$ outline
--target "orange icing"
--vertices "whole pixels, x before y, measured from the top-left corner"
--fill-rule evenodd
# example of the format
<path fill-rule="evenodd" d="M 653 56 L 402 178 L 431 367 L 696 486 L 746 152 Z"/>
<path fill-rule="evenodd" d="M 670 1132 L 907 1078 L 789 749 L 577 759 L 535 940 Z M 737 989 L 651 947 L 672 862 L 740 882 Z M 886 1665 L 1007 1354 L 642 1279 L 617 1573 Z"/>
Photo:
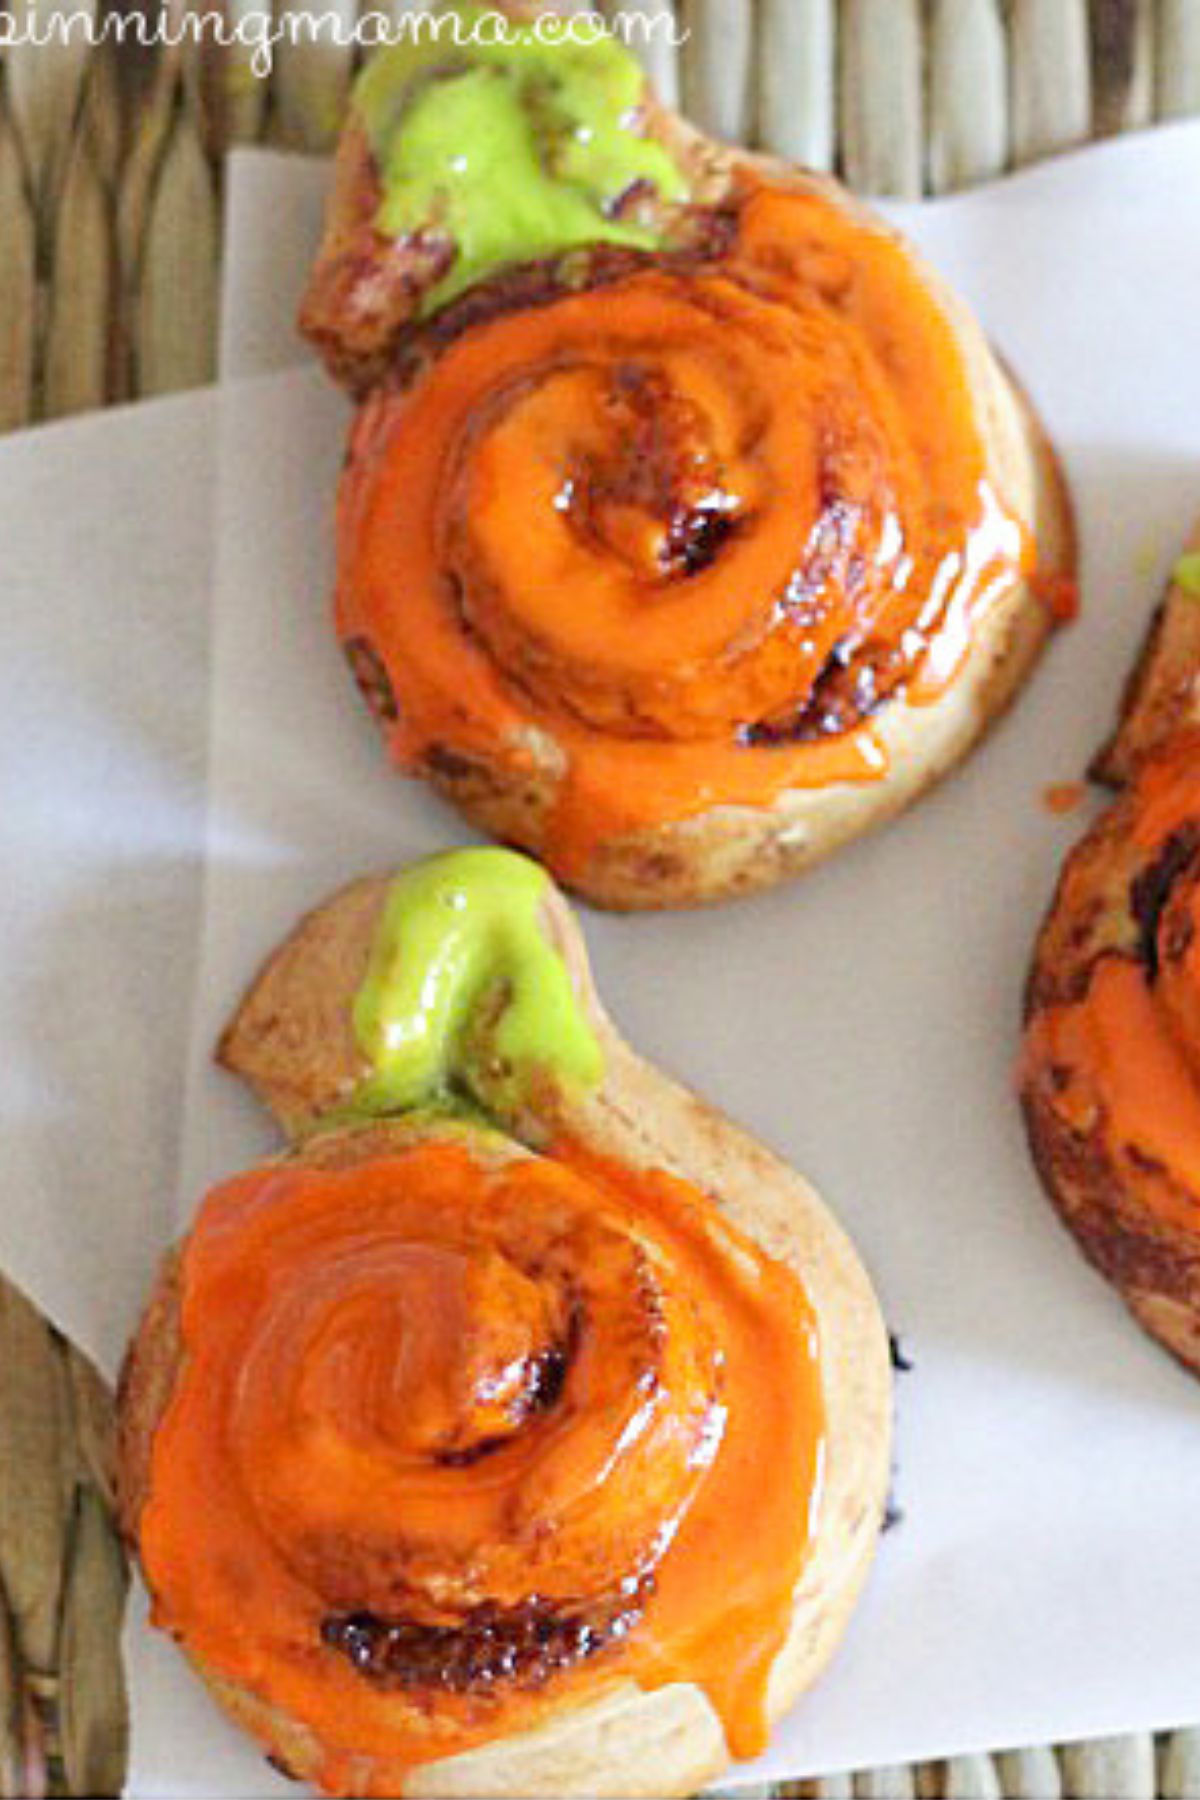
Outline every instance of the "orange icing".
<path fill-rule="evenodd" d="M 1036 596 L 1057 623 L 1069 623 L 1078 617 L 1081 603 L 1078 580 L 1064 572 L 1048 570 L 1035 572 L 1031 585 Z"/>
<path fill-rule="evenodd" d="M 1200 1093 L 1187 1059 L 1166 1026 L 1139 964 L 1117 955 L 1099 962 L 1083 1002 L 1045 1010 L 1034 1016 L 1023 1059 L 1025 1081 L 1048 1087 L 1055 1109 L 1081 1133 L 1088 1133 L 1102 1120 L 1109 1145 L 1134 1145 L 1190 1191 L 1186 1200 L 1142 1180 L 1138 1195 L 1172 1222 L 1191 1230 L 1200 1229 Z M 1066 1086 L 1060 1086 L 1055 1072 L 1066 1071 Z"/>
<path fill-rule="evenodd" d="M 1042 1092 L 1058 1114 L 1083 1136 L 1101 1128 L 1110 1152 L 1120 1163 L 1128 1159 L 1140 1199 L 1169 1223 L 1200 1231 L 1200 870 L 1178 873 L 1156 926 L 1157 969 L 1135 953 L 1112 952 L 1097 959 L 1085 993 L 1075 1001 L 1039 1009 L 1032 1018 L 1022 1055 L 1021 1082 Z M 1186 731 L 1141 769 L 1133 793 L 1133 840 L 1146 852 L 1141 865 L 1146 870 L 1182 826 L 1200 823 L 1200 732 Z M 1173 1186 L 1145 1178 L 1159 1165 Z"/>
<path fill-rule="evenodd" d="M 529 734 L 550 734 L 566 762 L 545 838 L 528 844 L 560 872 L 577 876 L 603 841 L 726 803 L 764 807 L 786 790 L 881 779 L 888 758 L 870 723 L 872 686 L 932 701 L 960 669 L 980 620 L 1034 565 L 1030 533 L 991 486 L 964 362 L 949 319 L 902 243 L 817 192 L 747 180 L 732 247 L 708 262 L 637 261 L 617 278 L 534 305 L 497 310 L 446 345 L 404 393 L 379 390 L 359 412 L 340 498 L 337 628 L 348 648 L 365 641 L 383 662 L 398 705 L 386 728 L 396 760 L 417 769 L 433 746 L 527 775 L 536 765 Z"/>
<path fill-rule="evenodd" d="M 1150 852 L 1156 851 L 1177 829 L 1200 820 L 1200 727 L 1185 727 L 1172 734 L 1168 741 L 1143 764 L 1137 775 L 1133 837 L 1136 844 Z"/>
<path fill-rule="evenodd" d="M 1043 802 L 1047 810 L 1056 815 L 1065 815 L 1076 811 L 1086 797 L 1087 790 L 1084 783 L 1076 781 L 1049 784 L 1043 791 Z"/>
<path fill-rule="evenodd" d="M 406 1769 L 536 1724 L 556 1702 L 588 1700 L 629 1676 L 647 1686 L 697 1681 L 722 1717 L 733 1754 L 751 1755 L 765 1743 L 767 1673 L 786 1636 L 819 1496 L 824 1422 L 815 1324 L 797 1279 L 740 1235 L 696 1189 L 664 1173 L 635 1173 L 562 1144 L 552 1155 L 486 1165 L 487 1137 L 476 1155 L 461 1140 L 430 1141 L 339 1172 L 275 1165 L 233 1179 L 209 1194 L 183 1255 L 181 1319 L 185 1359 L 155 1439 L 140 1546 L 159 1621 L 216 1670 L 307 1725 L 322 1746 L 321 1783 L 331 1791 L 391 1795 Z M 537 1604 L 568 1615 L 641 1584 L 641 1611 L 625 1634 L 533 1685 L 501 1679 L 464 1693 L 426 1684 L 383 1689 L 321 1635 L 330 1615 L 367 1612 L 428 1627 L 457 1627 L 480 1605 Z M 547 1352 L 563 1356 L 557 1384 L 541 1403 L 528 1398 Z"/>

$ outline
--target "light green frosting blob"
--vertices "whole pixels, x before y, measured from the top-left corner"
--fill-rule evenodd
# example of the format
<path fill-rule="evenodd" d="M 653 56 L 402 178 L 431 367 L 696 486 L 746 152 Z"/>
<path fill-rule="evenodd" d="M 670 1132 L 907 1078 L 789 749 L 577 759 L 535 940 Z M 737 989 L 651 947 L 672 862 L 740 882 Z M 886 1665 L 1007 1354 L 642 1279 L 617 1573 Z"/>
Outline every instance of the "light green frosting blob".
<path fill-rule="evenodd" d="M 566 964 L 547 936 L 541 915 L 549 884 L 545 871 L 524 857 L 501 849 L 469 849 L 432 857 L 409 868 L 392 881 L 370 953 L 366 975 L 353 1003 L 354 1034 L 373 1071 L 352 1096 L 348 1111 L 354 1116 L 392 1114 L 466 1094 L 492 1112 L 508 1113 L 521 1106 L 535 1071 L 548 1069 L 561 1084 L 588 1089 L 603 1078 L 603 1052 L 576 995 Z"/>
<path fill-rule="evenodd" d="M 1174 582 L 1189 596 L 1200 598 L 1200 552 L 1190 552 L 1181 557 L 1175 566 L 1174 573 Z"/>
<path fill-rule="evenodd" d="M 635 127 L 646 80 L 633 55 L 610 35 L 567 36 L 568 21 L 545 18 L 539 28 L 510 25 L 502 38 L 496 31 L 496 14 L 462 3 L 442 15 L 415 22 L 426 29 L 378 51 L 359 78 L 354 99 L 380 172 L 383 196 L 376 224 L 391 238 L 431 227 L 452 237 L 458 249 L 452 268 L 425 298 L 423 312 L 434 310 L 505 263 L 534 260 L 600 241 L 654 249 L 662 238 L 648 227 L 610 217 L 612 205 L 637 182 L 650 182 L 665 201 L 686 197 L 682 174 L 664 147 L 639 135 Z"/>

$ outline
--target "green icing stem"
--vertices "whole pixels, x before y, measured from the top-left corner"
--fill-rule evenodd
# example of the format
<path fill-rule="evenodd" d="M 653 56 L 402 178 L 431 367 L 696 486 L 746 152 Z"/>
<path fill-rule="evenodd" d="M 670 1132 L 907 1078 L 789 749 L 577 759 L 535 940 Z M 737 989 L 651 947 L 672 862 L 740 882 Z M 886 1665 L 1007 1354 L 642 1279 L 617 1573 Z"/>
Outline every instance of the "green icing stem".
<path fill-rule="evenodd" d="M 354 1033 L 373 1071 L 354 1094 L 348 1111 L 357 1116 L 388 1114 L 428 1105 L 463 1089 L 491 1111 L 510 1112 L 522 1104 L 534 1071 L 546 1068 L 567 1085 L 590 1089 L 604 1077 L 601 1048 L 582 1010 L 563 959 L 547 938 L 541 916 L 549 879 L 538 866 L 520 855 L 499 849 L 471 849 L 439 855 L 414 865 L 392 881 L 371 949 L 366 975 L 353 1003 Z"/>
<path fill-rule="evenodd" d="M 1180 558 L 1174 568 L 1174 582 L 1187 594 L 1192 597 L 1200 598 L 1200 552 L 1189 552 Z"/>
<path fill-rule="evenodd" d="M 377 52 L 359 79 L 354 98 L 379 170 L 383 192 L 376 224 L 386 235 L 397 238 L 424 229 L 446 234 L 456 243 L 455 263 L 425 298 L 422 311 L 431 312 L 505 263 L 534 260 L 600 241 L 655 249 L 662 237 L 647 227 L 611 217 L 614 204 L 635 184 L 648 181 L 665 201 L 686 198 L 684 177 L 667 151 L 635 129 L 646 80 L 631 52 L 609 35 L 569 37 L 565 20 L 544 19 L 540 35 L 527 25 L 496 34 L 496 15 L 474 5 L 461 4 L 420 23 L 425 29 Z"/>

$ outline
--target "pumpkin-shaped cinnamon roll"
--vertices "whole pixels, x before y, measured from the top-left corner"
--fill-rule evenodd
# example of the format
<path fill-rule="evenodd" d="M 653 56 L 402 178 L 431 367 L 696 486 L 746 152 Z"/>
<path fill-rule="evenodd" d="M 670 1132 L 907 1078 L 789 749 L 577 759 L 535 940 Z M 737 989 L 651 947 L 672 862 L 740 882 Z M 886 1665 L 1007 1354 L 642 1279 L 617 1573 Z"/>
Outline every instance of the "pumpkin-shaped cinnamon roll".
<path fill-rule="evenodd" d="M 462 852 L 348 889 L 306 920 L 263 970 L 222 1042 L 222 1060 L 251 1081 L 298 1137 L 290 1153 L 216 1187 L 164 1270 L 127 1365 L 122 1398 L 122 1506 L 161 1624 L 176 1636 L 217 1697 L 289 1771 L 337 1795 L 682 1795 L 764 1743 L 772 1721 L 812 1682 L 838 1641 L 876 1543 L 887 1471 L 888 1349 L 870 1287 L 849 1245 L 808 1186 L 727 1122 L 634 1055 L 598 1008 L 573 922 L 542 870 L 504 851 Z"/>
<path fill-rule="evenodd" d="M 1141 1323 L 1191 1368 L 1200 1373 L 1200 632 L 1200 539 L 1181 563 L 1128 693 L 1118 734 L 1100 758 L 1098 770 L 1124 790 L 1069 856 L 1039 940 L 1029 987 L 1020 1086 L 1033 1151 L 1046 1189 L 1090 1260 L 1116 1285 Z"/>
<path fill-rule="evenodd" d="M 747 891 L 802 867 L 906 803 L 958 759 L 1016 690 L 1070 592 L 1075 559 L 1066 496 L 1047 441 L 969 315 L 897 236 L 832 182 L 708 144 L 657 107 L 619 49 L 539 51 L 517 31 L 504 59 L 421 63 L 408 47 L 385 53 L 369 68 L 344 143 L 329 232 L 303 317 L 333 367 L 362 394 L 338 501 L 337 632 L 398 765 L 427 777 L 483 828 L 529 850 L 586 897 L 621 908 L 683 904 Z M 478 118 L 505 120 L 534 172 L 524 198 L 536 228 L 468 139 Z M 586 160 L 595 141 L 608 145 L 627 185 L 605 191 L 609 158 Z M 432 120 L 461 118 L 461 169 Z M 606 98 L 628 79 L 622 112 L 605 112 Z M 562 216 L 546 197 L 572 197 Z"/>

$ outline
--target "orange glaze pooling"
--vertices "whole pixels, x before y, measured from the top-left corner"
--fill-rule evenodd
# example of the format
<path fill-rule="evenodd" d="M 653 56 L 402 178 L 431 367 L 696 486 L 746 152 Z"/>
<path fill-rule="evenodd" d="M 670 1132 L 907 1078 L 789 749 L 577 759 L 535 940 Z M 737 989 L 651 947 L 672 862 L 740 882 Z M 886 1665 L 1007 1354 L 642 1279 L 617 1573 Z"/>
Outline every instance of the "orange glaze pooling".
<path fill-rule="evenodd" d="M 558 871 L 578 875 L 599 842 L 725 804 L 769 805 L 783 790 L 880 779 L 888 763 L 868 716 L 889 692 L 932 701 L 960 669 L 980 620 L 1034 565 L 1030 533 L 991 487 L 964 361 L 949 320 L 900 243 L 818 191 L 745 180 L 732 248 L 708 263 L 639 262 L 613 280 L 536 305 L 497 311 L 450 342 L 403 393 L 380 390 L 359 413 L 340 499 L 338 631 L 349 649 L 368 644 L 385 667 L 397 706 L 387 734 L 399 762 L 420 769 L 432 746 L 528 775 L 537 764 L 529 733 L 550 735 L 566 760 L 545 841 L 533 845 Z"/>
<path fill-rule="evenodd" d="M 505 1159 L 485 1136 L 477 1149 L 441 1138 L 341 1171 L 268 1166 L 228 1182 L 209 1195 L 183 1256 L 181 1322 L 186 1358 L 155 1440 L 140 1546 L 159 1621 L 210 1667 L 307 1725 L 323 1749 L 322 1783 L 331 1791 L 394 1795 L 405 1769 L 532 1726 L 557 1702 L 588 1699 L 619 1680 L 698 1682 L 722 1717 L 733 1754 L 754 1754 L 766 1739 L 766 1675 L 785 1638 L 819 1496 L 824 1421 L 815 1323 L 795 1276 L 763 1256 L 697 1191 L 665 1173 L 638 1174 L 561 1145 L 552 1156 Z M 330 1614 L 363 1613 L 440 1628 L 468 1625 L 474 1608 L 528 1602 L 574 1617 L 636 1588 L 641 1610 L 626 1635 L 533 1684 L 496 1680 L 475 1691 L 377 1684 L 321 1636 Z M 539 1400 L 536 1377 L 550 1357 L 559 1374 Z"/>
<path fill-rule="evenodd" d="M 1100 1126 L 1119 1165 L 1126 1162 L 1132 1146 L 1139 1196 L 1169 1223 L 1200 1232 L 1200 860 L 1177 876 L 1156 927 L 1156 969 L 1136 955 L 1112 953 L 1100 957 L 1080 1000 L 1043 1009 L 1033 1016 L 1022 1058 L 1022 1084 L 1043 1087 L 1057 1111 L 1082 1135 Z M 1181 828 L 1200 825 L 1200 732 L 1183 732 L 1139 771 L 1134 792 L 1134 839 L 1147 852 L 1142 866 L 1149 866 Z M 1159 1165 L 1171 1184 L 1143 1178 L 1152 1165 Z"/>

